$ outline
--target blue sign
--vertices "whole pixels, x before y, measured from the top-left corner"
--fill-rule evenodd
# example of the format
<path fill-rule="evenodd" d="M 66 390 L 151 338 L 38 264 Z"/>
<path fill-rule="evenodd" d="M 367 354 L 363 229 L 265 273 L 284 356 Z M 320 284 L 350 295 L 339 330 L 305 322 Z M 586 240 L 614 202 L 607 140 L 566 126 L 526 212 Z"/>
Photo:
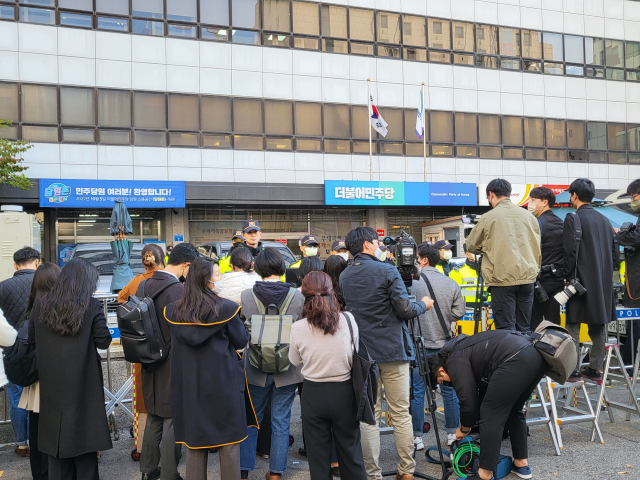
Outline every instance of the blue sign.
<path fill-rule="evenodd" d="M 184 240 L 184 236 L 181 234 L 175 234 L 174 237 L 174 242 L 183 242 Z"/>
<path fill-rule="evenodd" d="M 39 179 L 39 191 L 40 207 L 75 208 L 113 208 L 115 200 L 119 199 L 124 202 L 127 208 L 185 208 L 185 182 L 179 181 L 84 180 L 72 179 Z"/>
<path fill-rule="evenodd" d="M 353 181 L 325 181 L 325 205 L 383 206 L 477 206 L 477 185 L 473 183 L 402 182 Z"/>
<path fill-rule="evenodd" d="M 635 308 L 617 308 L 616 311 L 617 319 L 631 319 L 640 318 L 640 309 Z"/>

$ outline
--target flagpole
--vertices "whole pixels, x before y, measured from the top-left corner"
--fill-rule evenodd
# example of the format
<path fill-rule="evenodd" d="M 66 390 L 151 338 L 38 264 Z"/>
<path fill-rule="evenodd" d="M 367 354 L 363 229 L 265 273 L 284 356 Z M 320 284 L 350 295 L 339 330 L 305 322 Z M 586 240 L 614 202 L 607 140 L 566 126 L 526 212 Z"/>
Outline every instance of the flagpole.
<path fill-rule="evenodd" d="M 371 125 L 371 121 L 369 117 L 367 120 L 369 136 L 369 143 L 370 165 L 370 181 L 373 181 L 372 164 L 372 140 Z M 367 81 L 368 89 L 368 108 L 367 112 L 368 118 L 371 114 L 371 103 L 370 84 L 370 80 L 368 77 Z"/>
<path fill-rule="evenodd" d="M 427 162 L 426 157 L 427 159 L 426 132 L 426 125 L 425 98 L 425 85 L 423 81 L 422 86 L 422 114 L 423 146 L 424 172 L 424 182 L 427 182 Z"/>

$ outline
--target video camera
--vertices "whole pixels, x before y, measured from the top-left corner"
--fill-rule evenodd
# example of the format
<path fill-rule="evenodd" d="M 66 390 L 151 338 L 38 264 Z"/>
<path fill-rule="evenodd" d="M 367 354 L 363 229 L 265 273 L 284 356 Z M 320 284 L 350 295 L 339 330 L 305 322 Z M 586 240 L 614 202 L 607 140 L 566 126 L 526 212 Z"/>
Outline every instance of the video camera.
<path fill-rule="evenodd" d="M 480 221 L 481 217 L 481 215 L 472 214 L 462 215 L 462 223 L 467 224 L 475 225 L 476 224 Z"/>
<path fill-rule="evenodd" d="M 411 235 L 402 230 L 400 236 L 388 236 L 383 239 L 383 243 L 393 254 L 396 260 L 396 266 L 406 286 L 411 287 L 413 280 L 418 273 L 417 262 L 417 244 Z"/>

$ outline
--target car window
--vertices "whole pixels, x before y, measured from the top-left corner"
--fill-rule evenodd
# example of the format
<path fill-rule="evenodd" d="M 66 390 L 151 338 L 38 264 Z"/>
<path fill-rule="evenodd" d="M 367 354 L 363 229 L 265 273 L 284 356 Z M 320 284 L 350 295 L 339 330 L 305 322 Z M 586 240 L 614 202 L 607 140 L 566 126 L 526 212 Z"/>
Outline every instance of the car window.
<path fill-rule="evenodd" d="M 80 250 L 75 252 L 74 258 L 84 258 L 88 260 L 97 268 L 100 275 L 112 275 L 116 260 L 113 252 L 109 249 L 97 249 L 93 250 Z M 142 265 L 141 250 L 136 249 L 132 253 L 130 264 L 134 275 L 145 273 L 145 267 Z"/>
<path fill-rule="evenodd" d="M 296 260 L 289 250 L 289 249 L 283 246 L 282 247 L 278 246 L 278 249 L 283 256 L 286 264 L 287 269 L 290 265 L 296 262 Z"/>

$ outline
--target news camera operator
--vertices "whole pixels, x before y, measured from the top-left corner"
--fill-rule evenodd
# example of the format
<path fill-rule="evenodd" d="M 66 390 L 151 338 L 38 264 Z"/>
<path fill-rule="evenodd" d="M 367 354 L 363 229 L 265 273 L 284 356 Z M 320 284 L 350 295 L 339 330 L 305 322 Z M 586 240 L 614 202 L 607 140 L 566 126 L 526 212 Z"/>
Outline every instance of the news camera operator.
<path fill-rule="evenodd" d="M 380 375 L 379 388 L 384 385 L 390 413 L 393 418 L 396 450 L 400 458 L 397 479 L 412 480 L 415 467 L 412 419 L 410 412 L 410 360 L 414 354 L 406 322 L 424 313 L 433 306 L 433 301 L 426 296 L 414 303 L 410 301 L 400 273 L 393 265 L 381 261 L 380 246 L 377 232 L 369 227 L 358 227 L 349 232 L 345 240 L 347 248 L 354 257 L 352 264 L 344 270 L 340 277 L 340 287 L 348 310 L 354 315 L 362 341 L 367 345 L 370 355 L 378 364 Z M 368 479 L 382 479 L 382 471 L 379 465 L 380 442 L 378 426 L 361 424 L 363 456 Z M 376 417 L 379 422 L 381 410 L 381 396 L 379 391 L 376 407 Z"/>
<path fill-rule="evenodd" d="M 486 186 L 486 195 L 492 210 L 483 215 L 466 239 L 467 251 L 473 254 L 482 254 L 482 274 L 492 298 L 491 303 L 495 327 L 499 329 L 517 330 L 525 333 L 529 333 L 534 291 L 534 284 L 541 266 L 540 237 L 538 222 L 527 212 L 511 202 L 511 184 L 505 179 L 494 179 Z"/>
<path fill-rule="evenodd" d="M 562 262 L 563 254 L 563 231 L 564 223 L 551 209 L 555 204 L 556 197 L 552 189 L 543 186 L 532 189 L 530 193 L 531 200 L 528 205 L 528 209 L 538 220 L 541 239 L 541 258 L 542 268 L 535 286 L 535 293 L 531 321 L 531 331 L 535 330 L 543 319 L 560 325 L 560 305 L 554 297 L 558 293 L 564 289 L 564 282 L 562 277 L 557 275 L 557 269 L 552 265 Z M 542 292 L 546 293 L 546 301 Z"/>

